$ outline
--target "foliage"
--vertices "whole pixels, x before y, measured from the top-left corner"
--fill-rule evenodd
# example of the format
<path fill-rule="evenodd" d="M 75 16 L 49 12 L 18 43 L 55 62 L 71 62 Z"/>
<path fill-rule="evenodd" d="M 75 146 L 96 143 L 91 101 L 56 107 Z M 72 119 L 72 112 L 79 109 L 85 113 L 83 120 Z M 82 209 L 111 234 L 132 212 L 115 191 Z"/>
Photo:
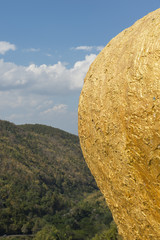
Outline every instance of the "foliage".
<path fill-rule="evenodd" d="M 122 240 L 121 236 L 118 235 L 117 228 L 114 222 L 111 222 L 110 227 L 107 229 L 106 229 L 100 233 L 95 235 L 96 236 L 91 239 L 93 240 Z"/>
<path fill-rule="evenodd" d="M 72 238 L 67 237 L 67 235 L 61 231 L 60 231 L 53 225 L 46 225 L 43 229 L 38 232 L 35 237 L 34 240 L 62 240 L 67 239 L 65 240 L 69 239 L 68 240 Z"/>
<path fill-rule="evenodd" d="M 83 158 L 79 143 L 78 137 L 58 129 L 41 125 L 23 125 L 17 126 L 11 123 L 4 121 L 0 121 L 0 235 L 24 235 L 35 234 L 35 240 L 40 239 L 90 239 L 96 234 L 102 231 L 108 227 L 112 220 L 111 214 Z"/>

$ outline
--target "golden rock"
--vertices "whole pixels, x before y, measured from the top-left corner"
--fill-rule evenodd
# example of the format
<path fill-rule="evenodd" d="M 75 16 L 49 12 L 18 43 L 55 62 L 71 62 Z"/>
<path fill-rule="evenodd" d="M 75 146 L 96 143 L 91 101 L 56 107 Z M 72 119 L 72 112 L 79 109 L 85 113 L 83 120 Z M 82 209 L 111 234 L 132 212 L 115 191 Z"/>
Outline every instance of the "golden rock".
<path fill-rule="evenodd" d="M 111 210 L 119 231 L 124 240 L 160 240 L 160 8 L 139 20 L 132 26 L 122 32 L 109 42 L 92 64 L 85 78 L 84 85 L 80 96 L 79 105 L 79 134 L 82 150 L 87 163 L 96 180 L 99 187 L 106 199 L 108 205 Z"/>

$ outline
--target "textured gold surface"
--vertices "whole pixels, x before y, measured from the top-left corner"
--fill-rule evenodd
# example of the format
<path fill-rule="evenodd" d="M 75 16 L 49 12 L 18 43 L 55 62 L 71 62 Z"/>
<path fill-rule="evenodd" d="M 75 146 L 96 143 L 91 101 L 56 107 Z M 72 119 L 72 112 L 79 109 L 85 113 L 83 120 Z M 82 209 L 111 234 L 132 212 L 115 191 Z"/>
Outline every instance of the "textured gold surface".
<path fill-rule="evenodd" d="M 156 240 L 160 240 L 160 9 L 158 9 L 138 21 L 132 26 L 122 32 L 113 39 L 108 44 L 97 57 L 91 66 L 86 76 L 80 97 L 79 106 L 79 135 L 83 153 L 89 167 L 96 180 L 99 187 L 104 195 L 113 215 L 114 219 L 118 226 L 119 232 L 125 240 L 146 240 L 151 239 Z"/>

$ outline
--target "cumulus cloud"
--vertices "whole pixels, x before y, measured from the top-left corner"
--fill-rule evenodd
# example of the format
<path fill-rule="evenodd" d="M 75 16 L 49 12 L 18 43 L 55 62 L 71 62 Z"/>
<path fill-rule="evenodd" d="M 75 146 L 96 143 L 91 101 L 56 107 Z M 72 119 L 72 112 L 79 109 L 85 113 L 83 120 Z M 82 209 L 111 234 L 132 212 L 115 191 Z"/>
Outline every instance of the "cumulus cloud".
<path fill-rule="evenodd" d="M 65 104 L 60 104 L 53 106 L 53 107 L 46 110 L 40 113 L 43 114 L 49 114 L 54 112 L 58 112 L 59 113 L 60 112 L 61 113 L 66 111 L 67 109 L 67 105 Z"/>
<path fill-rule="evenodd" d="M 72 132 L 76 133 L 77 125 L 77 108 L 78 98 L 82 87 L 84 78 L 88 70 L 91 63 L 92 63 L 96 56 L 95 54 L 85 55 L 85 57 L 82 61 L 78 61 L 71 67 L 68 69 L 66 63 L 59 62 L 53 65 L 48 65 L 44 64 L 39 66 L 32 64 L 28 66 L 23 66 L 12 63 L 6 62 L 2 59 L 0 59 L 0 119 L 5 119 L 19 124 L 24 123 L 41 123 L 54 126 Z"/>
<path fill-rule="evenodd" d="M 0 41 L 0 54 L 4 55 L 7 51 L 12 50 L 14 50 L 12 51 L 16 50 L 16 46 L 15 45 L 5 41 Z"/>
<path fill-rule="evenodd" d="M 4 91 L 8 90 L 19 89 L 44 95 L 49 94 L 70 93 L 68 92 L 81 89 L 85 75 L 88 70 L 89 66 L 95 58 L 96 56 L 95 54 L 91 54 L 86 56 L 84 60 L 76 62 L 73 67 L 68 69 L 65 63 L 59 62 L 53 65 L 48 65 L 44 64 L 39 66 L 32 64 L 26 67 L 17 65 L 13 63 L 4 62 L 1 58 L 0 62 L 0 89 Z"/>
<path fill-rule="evenodd" d="M 104 47 L 105 46 L 79 46 L 72 49 L 77 50 L 89 51 L 93 51 L 93 50 L 97 51 L 101 51 Z"/>

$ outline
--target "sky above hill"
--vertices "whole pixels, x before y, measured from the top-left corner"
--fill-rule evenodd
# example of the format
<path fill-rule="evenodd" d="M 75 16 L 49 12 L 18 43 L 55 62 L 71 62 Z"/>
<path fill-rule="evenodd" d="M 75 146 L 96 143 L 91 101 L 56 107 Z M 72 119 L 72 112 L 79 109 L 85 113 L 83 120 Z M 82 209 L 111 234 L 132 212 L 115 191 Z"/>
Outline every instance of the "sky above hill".
<path fill-rule="evenodd" d="M 78 135 L 77 124 L 78 126 L 77 113 L 79 97 L 83 85 L 83 81 L 90 65 L 99 53 L 108 42 L 120 32 L 126 28 L 131 26 L 134 22 L 150 12 L 155 10 L 160 7 L 160 0 L 135 0 L 133 1 L 125 0 L 54 0 L 0 0 L 0 103 L 0 119 L 10 121 L 17 124 L 30 123 L 38 123 L 53 126 Z"/>

